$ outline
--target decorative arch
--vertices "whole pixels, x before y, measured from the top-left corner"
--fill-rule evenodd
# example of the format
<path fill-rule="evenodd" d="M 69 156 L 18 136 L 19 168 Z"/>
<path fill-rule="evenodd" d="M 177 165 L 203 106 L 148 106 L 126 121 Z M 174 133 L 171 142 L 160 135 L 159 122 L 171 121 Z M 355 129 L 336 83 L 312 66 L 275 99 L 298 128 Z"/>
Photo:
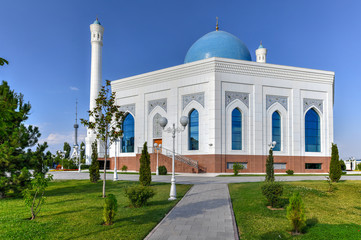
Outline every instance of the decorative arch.
<path fill-rule="evenodd" d="M 278 102 L 275 102 L 267 109 L 266 113 L 267 125 L 266 123 L 267 129 L 266 134 L 267 144 L 265 144 L 268 150 L 268 143 L 275 141 L 277 142 L 276 146 L 274 149 L 278 154 L 282 155 L 287 153 L 289 149 L 288 128 L 289 125 L 288 112 L 282 104 Z"/>
<path fill-rule="evenodd" d="M 206 141 L 207 137 L 207 133 L 205 129 L 207 129 L 207 123 L 204 122 L 206 112 L 205 111 L 203 106 L 198 102 L 193 100 L 183 109 L 181 116 L 188 116 L 189 118 L 189 114 L 194 110 L 197 110 L 198 114 L 198 123 L 199 121 L 198 130 L 199 135 L 198 144 L 198 150 L 189 150 L 189 140 L 190 138 L 189 133 L 190 123 L 187 125 L 185 130 L 179 135 L 181 138 L 181 145 L 182 153 L 187 154 L 195 154 L 200 150 L 204 150 L 206 146 L 205 146 L 204 142 Z M 179 120 L 176 121 L 179 123 Z"/>
<path fill-rule="evenodd" d="M 310 107 L 307 111 L 305 115 L 305 145 L 305 151 L 308 152 L 321 152 L 321 119 L 320 115 L 314 107 Z"/>
<path fill-rule="evenodd" d="M 152 135 L 153 139 L 162 138 L 162 128 L 159 123 L 160 118 L 162 118 L 162 116 L 158 113 L 156 113 L 153 118 L 153 133 Z"/>
<path fill-rule="evenodd" d="M 244 102 L 237 98 L 230 102 L 227 106 L 225 110 L 226 117 L 225 121 L 226 121 L 225 127 L 226 139 L 226 153 L 235 153 L 239 154 L 242 153 L 246 154 L 249 150 L 249 142 L 250 138 L 249 127 L 249 108 Z M 235 131 L 233 127 L 235 123 L 232 116 L 236 108 L 240 114 L 240 118 L 241 128 L 237 135 L 238 139 L 237 140 L 242 146 L 234 147 Z M 238 126 L 239 128 L 239 123 Z"/>

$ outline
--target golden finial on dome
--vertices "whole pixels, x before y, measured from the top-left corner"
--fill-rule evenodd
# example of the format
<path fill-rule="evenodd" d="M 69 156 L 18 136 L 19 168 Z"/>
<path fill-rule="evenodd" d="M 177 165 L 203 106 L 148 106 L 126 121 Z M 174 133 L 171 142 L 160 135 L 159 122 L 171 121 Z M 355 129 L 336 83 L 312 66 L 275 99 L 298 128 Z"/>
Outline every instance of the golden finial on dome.
<path fill-rule="evenodd" d="M 216 17 L 217 22 L 216 25 L 216 31 L 220 30 L 219 29 L 218 24 L 218 17 Z"/>

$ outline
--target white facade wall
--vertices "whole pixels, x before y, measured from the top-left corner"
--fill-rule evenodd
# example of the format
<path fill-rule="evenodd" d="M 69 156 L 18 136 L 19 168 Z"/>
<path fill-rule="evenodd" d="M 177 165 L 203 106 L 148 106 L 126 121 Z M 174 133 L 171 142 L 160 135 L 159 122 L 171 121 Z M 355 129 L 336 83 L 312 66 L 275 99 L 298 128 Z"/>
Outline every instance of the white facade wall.
<path fill-rule="evenodd" d="M 334 76 L 333 72 L 308 69 L 221 58 L 211 58 L 118 80 L 112 81 L 112 91 L 116 91 L 117 103 L 125 111 L 130 111 L 135 120 L 135 153 L 121 153 L 121 156 L 135 156 L 138 149 L 146 140 L 150 147 L 153 143 L 153 117 L 158 113 L 168 119 L 168 127 L 174 123 L 180 127 L 179 120 L 182 115 L 187 116 L 192 109 L 196 109 L 199 113 L 199 150 L 193 151 L 188 151 L 188 127 L 176 137 L 176 152 L 185 155 L 210 154 L 267 155 L 271 138 L 271 116 L 274 111 L 278 111 L 281 115 L 282 133 L 282 144 L 281 151 L 273 153 L 277 155 L 292 156 L 330 156 L 333 139 L 333 98 Z M 315 153 L 305 153 L 305 144 L 304 117 L 308 108 L 304 108 L 305 100 L 313 106 L 320 115 L 321 127 L 321 152 Z M 242 150 L 231 150 L 231 113 L 234 108 L 238 108 L 242 113 Z M 171 134 L 162 132 L 163 148 L 172 149 L 172 141 Z M 194 100 L 185 105 L 185 98 Z M 114 155 L 114 149 L 110 148 L 110 156 Z M 166 98 L 166 109 L 163 105 Z M 227 102 L 226 97 L 233 100 Z M 150 107 L 151 102 L 155 107 Z"/>

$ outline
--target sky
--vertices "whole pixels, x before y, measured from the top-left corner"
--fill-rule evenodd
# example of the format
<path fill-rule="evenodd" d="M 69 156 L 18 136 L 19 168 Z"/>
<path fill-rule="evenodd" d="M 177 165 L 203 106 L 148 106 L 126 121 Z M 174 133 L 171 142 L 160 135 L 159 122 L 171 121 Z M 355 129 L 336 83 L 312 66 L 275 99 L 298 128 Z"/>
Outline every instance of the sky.
<path fill-rule="evenodd" d="M 7 59 L 10 64 L 0 68 L 0 80 L 5 80 L 16 92 L 24 94 L 24 98 L 32 105 L 31 115 L 25 124 L 38 125 L 42 134 L 40 141 L 47 141 L 51 151 L 61 150 L 65 140 L 72 145 L 74 141 L 75 103 L 78 98 L 78 118 L 86 118 L 89 107 L 90 83 L 90 63 L 91 51 L 89 26 L 97 16 L 105 29 L 103 52 L 103 80 L 114 80 L 147 72 L 182 64 L 188 50 L 194 42 L 205 34 L 215 30 L 216 17 L 219 16 L 219 28 L 240 38 L 248 47 L 254 60 L 255 50 L 261 41 L 268 50 L 267 63 L 335 71 L 334 122 L 334 142 L 338 144 L 340 157 L 347 159 L 352 156 L 361 158 L 360 126 L 361 114 L 361 62 L 360 58 L 361 20 L 361 1 L 311 0 L 294 1 L 284 0 L 233 1 L 193 0 L 174 1 L 170 0 L 95 1 L 85 0 L 40 1 L 0 0 L 0 14 L 2 22 L 0 26 L 0 57 Z M 84 141 L 86 130 L 81 124 L 79 130 L 80 141 Z"/>

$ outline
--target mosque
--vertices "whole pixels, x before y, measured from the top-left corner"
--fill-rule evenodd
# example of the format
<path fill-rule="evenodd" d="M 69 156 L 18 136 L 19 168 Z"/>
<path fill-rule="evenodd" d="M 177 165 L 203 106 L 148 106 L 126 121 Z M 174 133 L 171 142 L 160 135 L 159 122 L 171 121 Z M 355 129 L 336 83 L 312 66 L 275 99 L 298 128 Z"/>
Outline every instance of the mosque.
<path fill-rule="evenodd" d="M 272 64 L 267 63 L 267 50 L 262 44 L 255 50 L 256 60 L 252 61 L 249 49 L 239 38 L 227 32 L 219 30 L 217 25 L 216 30 L 201 37 L 189 48 L 183 64 L 134 76 L 112 81 L 111 85 L 112 91 L 116 93 L 116 103 L 125 114 L 122 139 L 109 148 L 110 169 L 119 169 L 125 164 L 129 170 L 138 170 L 140 154 L 143 144 L 147 141 L 151 158 L 151 169 L 155 173 L 157 161 L 171 172 L 171 157 L 173 146 L 172 134 L 164 131 L 158 121 L 163 117 L 167 118 L 168 124 L 165 129 L 173 125 L 179 129 L 175 136 L 176 172 L 200 172 L 217 173 L 232 172 L 233 163 L 242 163 L 244 173 L 264 173 L 266 160 L 272 141 L 273 147 L 275 172 L 284 172 L 289 169 L 297 173 L 328 173 L 333 137 L 333 112 L 335 72 Z M 104 29 L 98 19 L 90 25 L 91 35 L 91 81 L 90 110 L 95 106 L 95 99 L 101 87 L 102 79 L 102 50 Z M 86 140 L 86 154 L 89 162 L 91 153 L 91 144 L 95 139 L 95 134 L 88 130 Z M 179 119 L 187 115 L 189 122 L 186 127 L 182 127 Z M 154 143 L 163 145 L 159 151 L 153 147 Z M 100 158 L 105 152 L 99 149 Z"/>

